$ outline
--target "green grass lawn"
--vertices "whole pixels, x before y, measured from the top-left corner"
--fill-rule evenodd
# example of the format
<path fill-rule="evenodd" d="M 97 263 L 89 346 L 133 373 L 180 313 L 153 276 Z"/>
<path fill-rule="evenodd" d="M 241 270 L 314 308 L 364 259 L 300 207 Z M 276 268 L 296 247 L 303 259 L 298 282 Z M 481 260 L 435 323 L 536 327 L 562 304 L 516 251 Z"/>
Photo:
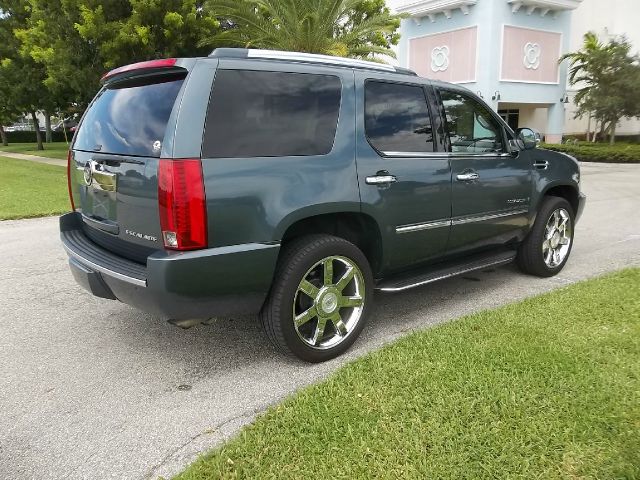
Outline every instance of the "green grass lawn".
<path fill-rule="evenodd" d="M 55 142 L 51 143 L 45 143 L 44 146 L 45 150 L 41 151 L 37 150 L 37 143 L 12 143 L 5 147 L 0 144 L 0 151 L 33 155 L 53 158 L 62 159 L 66 159 L 69 146 L 64 142 Z"/>
<path fill-rule="evenodd" d="M 486 311 L 409 336 L 340 369 L 326 381 L 303 390 L 266 413 L 227 444 L 201 458 L 176 478 L 182 479 L 245 478 L 267 479 L 338 478 L 473 478 L 582 478 L 623 479 L 640 478 L 640 269 L 630 269 L 614 275 L 581 283 L 495 310 Z"/>
<path fill-rule="evenodd" d="M 2 188 L 0 188 L 0 220 L 35 217 L 59 214 L 71 209 L 68 197 L 66 171 L 64 167 L 36 163 L 29 161 L 0 157 L 0 178 L 2 182 Z"/>

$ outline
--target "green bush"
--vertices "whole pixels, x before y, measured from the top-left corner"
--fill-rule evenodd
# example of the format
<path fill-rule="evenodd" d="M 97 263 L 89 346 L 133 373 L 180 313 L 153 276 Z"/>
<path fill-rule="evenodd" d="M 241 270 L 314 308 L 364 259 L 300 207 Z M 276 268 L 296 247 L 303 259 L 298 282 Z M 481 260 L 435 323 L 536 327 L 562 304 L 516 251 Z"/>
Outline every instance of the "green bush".
<path fill-rule="evenodd" d="M 576 144 L 540 144 L 542 148 L 565 153 L 575 157 L 578 161 L 589 162 L 618 163 L 640 163 L 640 144 L 621 143 L 612 145 L 600 143 L 594 143 L 580 142 Z"/>
<path fill-rule="evenodd" d="M 6 132 L 7 138 L 9 143 L 36 143 L 36 135 L 35 131 L 14 131 L 12 132 Z M 55 142 L 61 142 L 65 141 L 63 132 L 52 132 L 52 140 Z M 67 131 L 67 136 L 70 141 L 73 136 L 73 132 Z M 43 141 L 44 143 L 45 137 L 45 132 L 43 131 L 41 132 Z"/>

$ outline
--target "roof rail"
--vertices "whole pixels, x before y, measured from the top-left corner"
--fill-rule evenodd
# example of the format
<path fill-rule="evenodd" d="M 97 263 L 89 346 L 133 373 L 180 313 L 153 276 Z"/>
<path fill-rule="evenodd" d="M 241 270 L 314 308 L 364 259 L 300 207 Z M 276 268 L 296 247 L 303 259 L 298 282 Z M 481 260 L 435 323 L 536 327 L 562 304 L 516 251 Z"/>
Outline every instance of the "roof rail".
<path fill-rule="evenodd" d="M 286 51 L 255 49 L 233 48 L 217 48 L 208 56 L 216 58 L 238 58 L 261 59 L 282 60 L 305 63 L 315 63 L 366 69 L 413 75 L 417 74 L 410 70 L 386 64 L 356 59 L 325 55 Z"/>

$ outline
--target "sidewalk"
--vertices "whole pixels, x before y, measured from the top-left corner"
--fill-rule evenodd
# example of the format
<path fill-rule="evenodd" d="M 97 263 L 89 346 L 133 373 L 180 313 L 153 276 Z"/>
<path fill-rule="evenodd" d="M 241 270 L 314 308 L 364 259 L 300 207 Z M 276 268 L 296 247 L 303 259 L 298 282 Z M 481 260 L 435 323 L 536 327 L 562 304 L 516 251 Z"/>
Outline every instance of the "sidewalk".
<path fill-rule="evenodd" d="M 23 160 L 52 165 L 61 166 L 65 167 L 67 165 L 67 161 L 65 160 L 46 157 L 42 157 L 33 155 L 29 155 L 25 154 L 0 151 L 0 156 Z"/>

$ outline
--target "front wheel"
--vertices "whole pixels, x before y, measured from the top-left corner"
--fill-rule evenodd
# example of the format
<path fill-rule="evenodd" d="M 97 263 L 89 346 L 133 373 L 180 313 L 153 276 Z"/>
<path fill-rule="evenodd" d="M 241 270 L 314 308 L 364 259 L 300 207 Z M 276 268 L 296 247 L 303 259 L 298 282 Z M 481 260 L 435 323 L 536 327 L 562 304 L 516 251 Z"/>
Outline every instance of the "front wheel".
<path fill-rule="evenodd" d="M 574 214 L 571 206 L 565 198 L 549 196 L 544 199 L 539 210 L 533 227 L 529 234 L 518 250 L 517 262 L 523 272 L 543 277 L 553 276 L 561 271 L 567 261 L 573 245 L 573 236 Z"/>
<path fill-rule="evenodd" d="M 356 246 L 341 238 L 327 235 L 312 235 L 297 239 L 287 246 L 279 263 L 271 292 L 260 314 L 263 325 L 271 341 L 283 352 L 310 362 L 321 362 L 338 356 L 350 347 L 363 329 L 372 299 L 373 281 L 371 270 L 365 256 Z"/>

